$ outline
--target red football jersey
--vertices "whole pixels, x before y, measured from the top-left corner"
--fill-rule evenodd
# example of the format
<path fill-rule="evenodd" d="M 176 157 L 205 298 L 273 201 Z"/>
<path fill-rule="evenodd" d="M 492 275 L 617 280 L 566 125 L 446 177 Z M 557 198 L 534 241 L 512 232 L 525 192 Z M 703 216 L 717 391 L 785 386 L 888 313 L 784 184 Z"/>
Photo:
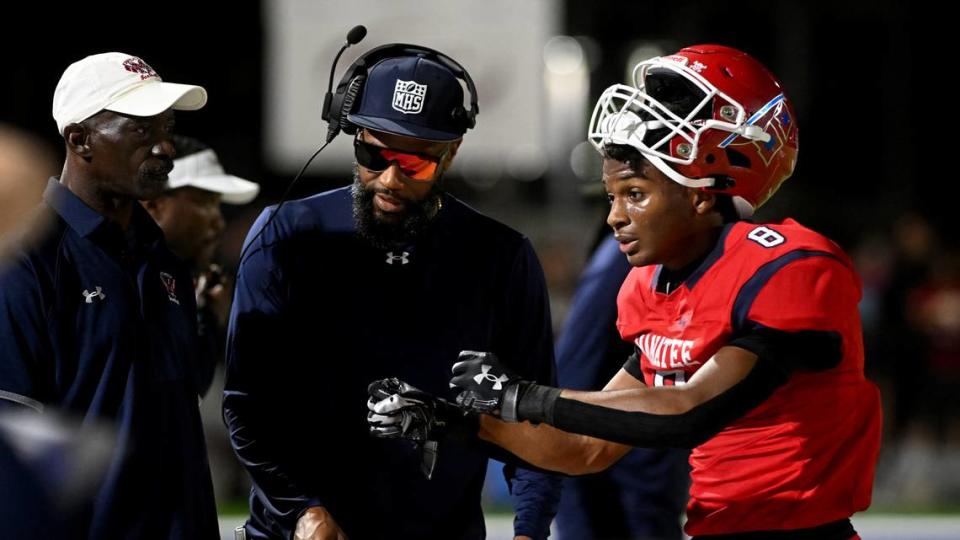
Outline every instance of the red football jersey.
<path fill-rule="evenodd" d="M 838 332 L 842 337 L 843 360 L 835 368 L 821 371 L 796 371 L 767 400 L 698 447 L 691 453 L 692 479 L 685 531 L 691 535 L 806 528 L 849 517 L 869 506 L 876 461 L 879 451 L 881 415 L 878 389 L 864 377 L 864 355 L 858 307 L 862 287 L 849 259 L 835 243 L 793 221 L 787 220 L 779 224 L 760 225 L 741 221 L 726 227 L 716 247 L 679 288 L 666 294 L 655 291 L 660 266 L 633 268 L 618 294 L 618 328 L 624 340 L 635 343 L 640 351 L 640 365 L 646 385 L 682 384 L 741 330 L 756 325 L 787 331 L 817 330 Z"/>

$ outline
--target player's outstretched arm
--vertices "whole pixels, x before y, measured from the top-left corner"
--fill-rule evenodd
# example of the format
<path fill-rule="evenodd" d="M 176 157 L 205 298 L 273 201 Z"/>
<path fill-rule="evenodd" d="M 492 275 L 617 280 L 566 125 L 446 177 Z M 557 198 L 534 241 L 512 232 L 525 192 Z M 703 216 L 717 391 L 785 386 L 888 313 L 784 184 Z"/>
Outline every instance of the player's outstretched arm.
<path fill-rule="evenodd" d="M 454 368 L 453 384 L 462 389 L 457 401 L 462 407 L 486 413 L 481 419 L 480 437 L 504 448 L 536 466 L 569 474 L 585 474 L 604 469 L 616 461 L 632 446 L 690 448 L 705 441 L 768 397 L 785 380 L 786 374 L 766 362 L 759 362 L 755 354 L 738 347 L 729 346 L 721 349 L 683 386 L 647 387 L 622 369 L 601 392 L 581 392 L 545 387 L 520 380 L 504 369 L 496 357 L 487 353 L 464 352 Z"/>

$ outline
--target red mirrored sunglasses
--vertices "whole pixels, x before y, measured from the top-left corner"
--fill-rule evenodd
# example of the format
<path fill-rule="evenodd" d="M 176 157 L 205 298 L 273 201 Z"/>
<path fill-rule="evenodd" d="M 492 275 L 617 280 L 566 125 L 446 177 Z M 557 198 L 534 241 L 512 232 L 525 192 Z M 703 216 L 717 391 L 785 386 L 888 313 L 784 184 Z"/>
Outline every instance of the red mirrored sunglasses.
<path fill-rule="evenodd" d="M 368 143 L 356 138 L 354 142 L 356 160 L 359 165 L 374 172 L 380 172 L 389 168 L 392 163 L 396 163 L 404 175 L 412 180 L 423 181 L 428 181 L 433 179 L 438 167 L 446 152 L 438 156 L 434 156 L 420 153 L 404 151 L 379 146 Z"/>

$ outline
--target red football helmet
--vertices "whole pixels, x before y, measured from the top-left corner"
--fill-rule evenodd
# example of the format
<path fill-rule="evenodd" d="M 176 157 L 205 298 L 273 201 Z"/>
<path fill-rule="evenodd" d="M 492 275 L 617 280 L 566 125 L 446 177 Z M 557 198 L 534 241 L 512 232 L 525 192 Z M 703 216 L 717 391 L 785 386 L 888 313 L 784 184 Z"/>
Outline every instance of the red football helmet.
<path fill-rule="evenodd" d="M 653 58 L 640 63 L 633 69 L 633 86 L 619 84 L 609 87 L 600 97 L 591 119 L 588 138 L 599 151 L 606 144 L 625 144 L 638 149 L 646 159 L 674 181 L 689 187 L 704 188 L 731 195 L 740 217 L 748 217 L 773 194 L 793 172 L 798 152 L 798 129 L 793 109 L 777 79 L 759 62 L 740 50 L 718 45 L 698 45 L 685 48 L 672 55 Z"/>

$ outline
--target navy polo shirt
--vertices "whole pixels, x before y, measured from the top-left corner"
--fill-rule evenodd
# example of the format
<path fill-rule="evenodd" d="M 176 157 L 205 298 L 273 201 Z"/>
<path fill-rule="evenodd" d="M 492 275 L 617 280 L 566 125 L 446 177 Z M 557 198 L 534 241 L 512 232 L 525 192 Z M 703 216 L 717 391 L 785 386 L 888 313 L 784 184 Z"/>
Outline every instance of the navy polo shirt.
<path fill-rule="evenodd" d="M 67 519 L 74 538 L 218 538 L 216 512 L 198 408 L 199 365 L 197 355 L 196 309 L 191 278 L 186 266 L 166 248 L 159 226 L 136 204 L 128 233 L 90 208 L 54 177 L 49 183 L 39 210 L 51 225 L 39 239 L 21 249 L 0 275 L 0 406 L 24 406 L 41 412 L 49 406 L 81 418 L 107 420 L 117 429 L 107 472 L 87 506 Z"/>

